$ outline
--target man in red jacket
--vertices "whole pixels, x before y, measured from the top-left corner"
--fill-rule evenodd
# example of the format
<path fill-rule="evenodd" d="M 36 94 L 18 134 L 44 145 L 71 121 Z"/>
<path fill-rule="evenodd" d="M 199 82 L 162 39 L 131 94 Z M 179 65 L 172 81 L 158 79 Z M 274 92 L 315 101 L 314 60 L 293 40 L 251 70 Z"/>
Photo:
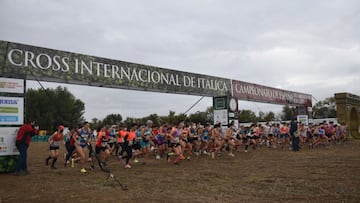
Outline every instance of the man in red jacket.
<path fill-rule="evenodd" d="M 31 137 L 37 134 L 38 130 L 38 128 L 34 126 L 35 122 L 27 122 L 27 123 L 23 125 L 19 128 L 18 133 L 16 139 L 16 146 L 20 154 L 19 159 L 16 166 L 16 175 L 20 176 L 21 175 L 25 175 L 29 174 L 29 172 L 27 168 L 27 150 L 29 146 L 31 139 Z"/>

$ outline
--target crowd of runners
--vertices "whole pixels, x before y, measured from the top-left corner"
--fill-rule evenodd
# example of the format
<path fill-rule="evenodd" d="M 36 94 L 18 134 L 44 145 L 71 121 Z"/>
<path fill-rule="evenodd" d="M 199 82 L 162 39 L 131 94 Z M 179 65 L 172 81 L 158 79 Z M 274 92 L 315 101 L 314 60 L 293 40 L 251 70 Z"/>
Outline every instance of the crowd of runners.
<path fill-rule="evenodd" d="M 50 136 L 49 141 L 49 149 L 50 153 L 46 161 L 47 166 L 52 159 L 51 168 L 56 169 L 55 164 L 59 156 L 59 148 L 65 137 L 65 144 L 67 152 L 64 156 L 64 166 L 68 167 L 70 164 L 73 168 L 75 163 L 80 164 L 80 173 L 87 174 L 89 170 L 95 170 L 96 160 L 105 165 L 111 156 L 116 156 L 124 168 L 130 169 L 134 163 L 144 164 L 148 163 L 150 159 L 164 160 L 168 163 L 179 164 L 182 160 L 189 159 L 194 156 L 205 156 L 214 159 L 223 156 L 235 157 L 236 152 L 248 152 L 248 150 L 254 150 L 259 147 L 265 147 L 273 149 L 291 149 L 295 151 L 292 142 L 297 139 L 299 143 L 300 148 L 315 148 L 321 146 L 329 146 L 333 144 L 338 144 L 346 142 L 348 138 L 348 131 L 346 125 L 338 125 L 331 122 L 325 122 L 315 125 L 310 125 L 306 126 L 301 123 L 295 123 L 295 129 L 292 123 L 283 122 L 279 123 L 253 124 L 249 126 L 236 126 L 232 123 L 225 127 L 220 124 L 212 125 L 208 123 L 204 124 L 186 123 L 182 122 L 175 124 L 164 123 L 157 126 L 149 119 L 144 125 L 133 124 L 129 127 L 122 124 L 111 126 L 104 126 L 92 131 L 90 127 L 90 123 L 86 122 L 78 128 L 70 127 L 68 132 L 64 133 L 64 126 L 60 125 L 57 131 Z"/>

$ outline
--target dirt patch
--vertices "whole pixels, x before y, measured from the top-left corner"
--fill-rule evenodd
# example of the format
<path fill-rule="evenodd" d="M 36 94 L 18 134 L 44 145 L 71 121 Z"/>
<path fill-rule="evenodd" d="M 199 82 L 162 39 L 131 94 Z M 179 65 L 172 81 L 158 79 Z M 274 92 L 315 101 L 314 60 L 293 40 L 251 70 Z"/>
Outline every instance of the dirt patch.
<path fill-rule="evenodd" d="M 299 152 L 294 152 L 287 150 L 262 148 L 246 152 L 238 152 L 234 158 L 224 155 L 213 160 L 209 156 L 203 155 L 182 162 L 178 165 L 169 164 L 164 160 L 151 160 L 147 165 L 133 164 L 133 169 L 125 169 L 113 156 L 109 162 L 109 167 L 122 184 L 126 184 L 129 190 L 123 191 L 114 179 L 106 179 L 107 175 L 98 169 L 87 175 L 81 175 L 78 166 L 65 168 L 61 159 L 57 163 L 58 170 L 52 170 L 44 164 L 47 153 L 46 143 L 32 143 L 29 149 L 29 163 L 30 175 L 19 177 L 12 174 L 0 174 L 0 202 L 75 202 L 155 202 L 360 202 L 360 141 L 352 141 L 347 144 L 332 146 L 328 148 L 304 149 Z M 60 151 L 64 152 L 64 146 Z"/>

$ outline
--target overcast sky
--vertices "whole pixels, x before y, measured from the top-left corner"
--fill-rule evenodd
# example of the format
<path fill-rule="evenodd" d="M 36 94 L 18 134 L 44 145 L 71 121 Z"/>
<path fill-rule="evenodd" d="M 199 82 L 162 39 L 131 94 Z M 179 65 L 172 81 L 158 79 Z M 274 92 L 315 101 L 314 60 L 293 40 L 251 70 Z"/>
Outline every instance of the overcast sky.
<path fill-rule="evenodd" d="M 245 81 L 288 90 L 312 94 L 318 101 L 334 95 L 337 92 L 349 92 L 360 95 L 360 1 L 356 0 L 270 0 L 226 0 L 222 1 L 208 0 L 188 0 L 174 1 L 162 0 L 122 1 L 118 0 L 108 1 L 82 1 L 64 0 L 60 1 L 12 0 L 0 0 L 0 40 L 9 41 L 125 61 Z M 66 86 L 74 95 L 85 103 L 85 118 L 89 120 L 96 117 L 101 119 L 111 113 L 119 113 L 124 117 L 139 117 L 155 113 L 166 116 L 170 110 L 180 113 L 185 111 L 201 97 L 190 96 L 60 84 L 42 82 L 45 87 Z M 241 101 L 239 109 L 250 109 L 254 111 L 281 111 L 281 106 Z M 212 105 L 212 98 L 204 98 L 191 112 L 203 110 Z M 39 83 L 28 82 L 28 87 L 39 88 Z"/>

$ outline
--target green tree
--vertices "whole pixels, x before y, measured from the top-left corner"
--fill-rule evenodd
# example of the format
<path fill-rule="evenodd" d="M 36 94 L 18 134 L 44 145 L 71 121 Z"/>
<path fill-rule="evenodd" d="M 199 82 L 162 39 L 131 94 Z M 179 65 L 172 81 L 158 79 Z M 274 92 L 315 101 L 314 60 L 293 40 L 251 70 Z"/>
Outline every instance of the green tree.
<path fill-rule="evenodd" d="M 92 118 L 91 121 L 91 128 L 93 129 L 97 129 L 102 126 L 102 121 L 97 118 Z"/>
<path fill-rule="evenodd" d="M 177 116 L 175 112 L 170 110 L 168 116 L 162 116 L 161 115 L 160 120 L 163 122 L 171 124 L 175 124 L 180 122 L 185 121 L 187 120 L 187 116 L 184 114 L 178 114 Z"/>
<path fill-rule="evenodd" d="M 134 118 L 130 117 L 127 117 L 123 122 L 128 129 L 130 129 L 131 125 L 134 124 L 134 123 L 139 125 L 140 124 L 139 119 Z"/>
<path fill-rule="evenodd" d="M 335 97 L 329 97 L 322 101 L 317 102 L 314 106 L 313 109 L 313 117 L 316 118 L 336 118 L 337 116 L 336 106 Z"/>
<path fill-rule="evenodd" d="M 246 123 L 255 122 L 257 121 L 257 117 L 255 113 L 251 110 L 240 110 L 239 113 L 239 122 L 242 123 Z"/>
<path fill-rule="evenodd" d="M 265 119 L 264 120 L 265 114 L 263 111 L 259 111 L 257 119 L 257 121 L 264 121 Z"/>
<path fill-rule="evenodd" d="M 27 118 L 31 120 L 35 120 L 39 124 L 40 128 L 46 130 L 51 133 L 58 125 L 71 126 L 69 125 L 75 126 L 85 119 L 83 117 L 85 107 L 83 102 L 77 99 L 64 87 L 58 87 L 54 89 L 30 89 L 26 91 L 25 98 L 26 102 L 25 107 L 25 113 Z"/>
<path fill-rule="evenodd" d="M 189 115 L 189 119 L 191 122 L 198 123 L 202 123 L 206 122 L 207 118 L 207 116 L 206 112 L 198 111 Z"/>
<path fill-rule="evenodd" d="M 205 119 L 204 123 L 208 122 L 212 124 L 213 122 L 214 124 L 214 111 L 213 106 L 209 106 L 211 107 L 207 107 L 206 111 L 205 109 L 206 117 L 206 121 Z"/>
<path fill-rule="evenodd" d="M 296 117 L 297 113 L 296 115 L 296 108 L 294 107 L 290 107 L 286 105 L 286 106 L 283 107 L 281 115 L 281 120 L 285 121 L 290 120 L 295 117 Z"/>
<path fill-rule="evenodd" d="M 271 121 L 275 120 L 275 114 L 274 113 L 270 111 L 271 112 L 266 113 L 264 116 L 264 121 Z"/>
<path fill-rule="evenodd" d="M 208 122 L 211 123 L 213 123 L 214 117 L 213 111 L 213 107 L 211 106 L 212 107 L 207 107 L 205 111 L 198 111 L 189 115 L 188 117 L 188 121 L 191 122 L 196 123 L 200 123 L 204 124 Z"/>
<path fill-rule="evenodd" d="M 122 120 L 122 116 L 119 114 L 110 114 L 108 115 L 103 119 L 101 124 L 104 125 L 115 125 L 119 124 Z"/>
<path fill-rule="evenodd" d="M 142 118 L 138 119 L 137 123 L 143 125 L 145 125 L 148 120 L 150 120 L 154 123 L 152 124 L 158 126 L 159 124 L 159 116 L 156 114 L 151 114 L 148 116 L 146 116 Z"/>

